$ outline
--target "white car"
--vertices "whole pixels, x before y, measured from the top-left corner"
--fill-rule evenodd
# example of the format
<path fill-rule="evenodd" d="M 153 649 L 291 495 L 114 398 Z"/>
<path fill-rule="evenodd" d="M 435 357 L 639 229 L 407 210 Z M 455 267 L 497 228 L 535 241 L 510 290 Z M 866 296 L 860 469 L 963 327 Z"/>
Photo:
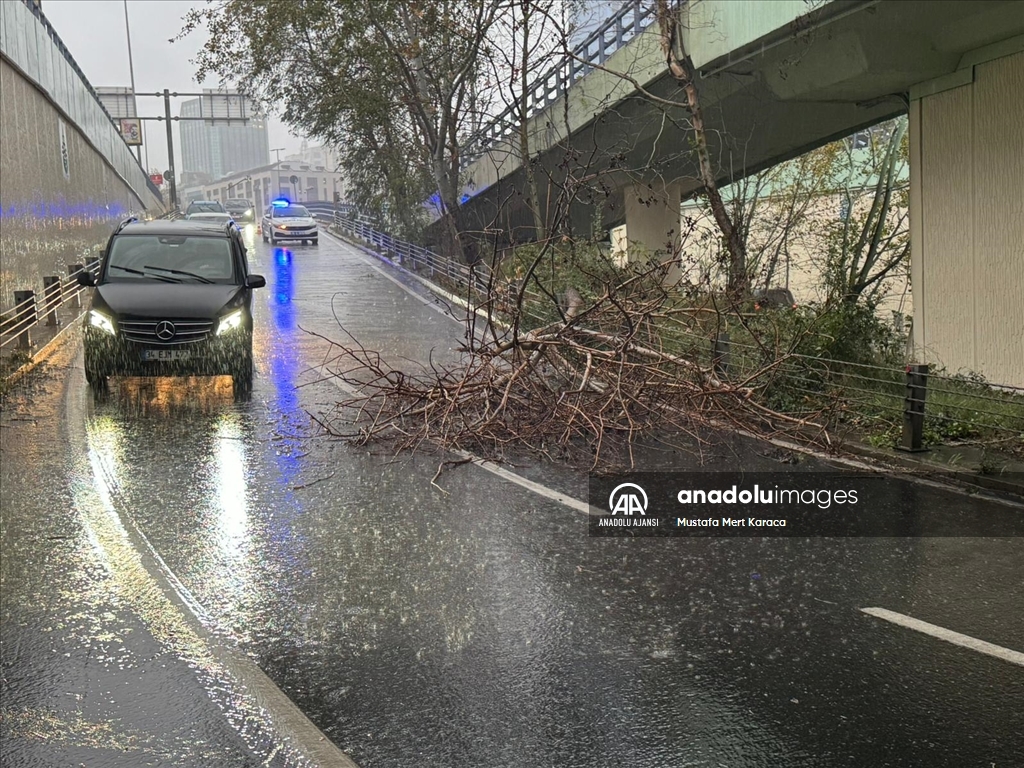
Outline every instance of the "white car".
<path fill-rule="evenodd" d="M 191 220 L 196 220 L 211 221 L 215 223 L 224 224 L 230 223 L 234 225 L 236 229 L 242 229 L 234 220 L 230 214 L 218 212 L 204 212 L 187 213 L 186 219 Z"/>
<path fill-rule="evenodd" d="M 305 207 L 282 200 L 276 200 L 267 209 L 262 219 L 261 226 L 262 241 L 274 244 L 284 241 L 300 241 L 318 245 L 319 235 L 317 222 L 310 212 Z"/>

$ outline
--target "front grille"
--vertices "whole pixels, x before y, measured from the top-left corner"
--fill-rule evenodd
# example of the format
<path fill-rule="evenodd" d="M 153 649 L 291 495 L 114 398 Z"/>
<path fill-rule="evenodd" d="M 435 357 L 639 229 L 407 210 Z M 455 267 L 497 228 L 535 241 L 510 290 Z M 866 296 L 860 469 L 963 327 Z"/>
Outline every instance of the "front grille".
<path fill-rule="evenodd" d="M 211 335 L 213 327 L 213 321 L 208 319 L 186 318 L 133 318 L 127 317 L 120 320 L 118 325 L 124 338 L 130 341 L 148 344 L 165 345 L 177 345 L 193 343 L 203 341 Z M 157 326 L 167 321 L 174 327 L 174 336 L 168 339 L 163 339 L 157 336 Z"/>

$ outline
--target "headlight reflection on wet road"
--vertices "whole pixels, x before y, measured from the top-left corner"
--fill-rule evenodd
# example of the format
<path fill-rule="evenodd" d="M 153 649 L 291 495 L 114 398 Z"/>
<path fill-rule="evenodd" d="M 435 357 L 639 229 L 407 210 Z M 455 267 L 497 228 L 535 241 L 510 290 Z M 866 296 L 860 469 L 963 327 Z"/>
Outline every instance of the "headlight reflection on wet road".
<path fill-rule="evenodd" d="M 216 459 L 215 492 L 220 511 L 219 522 L 220 534 L 217 538 L 221 542 L 225 556 L 234 559 L 245 550 L 248 519 L 247 510 L 246 454 L 241 427 L 237 414 L 228 413 L 221 416 L 217 421 L 216 429 L 217 449 Z"/>

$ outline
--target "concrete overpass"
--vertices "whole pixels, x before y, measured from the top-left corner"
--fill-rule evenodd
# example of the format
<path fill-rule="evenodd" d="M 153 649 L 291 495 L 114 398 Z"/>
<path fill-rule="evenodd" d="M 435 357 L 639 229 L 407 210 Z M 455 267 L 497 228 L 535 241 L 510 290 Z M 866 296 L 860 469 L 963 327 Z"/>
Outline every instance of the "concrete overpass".
<path fill-rule="evenodd" d="M 731 182 L 893 116 L 910 112 L 914 340 L 921 356 L 951 368 L 981 371 L 992 380 L 1024 386 L 1024 206 L 1020 179 L 1024 178 L 1024 3 L 1013 0 L 736 0 L 692 0 L 678 9 L 682 40 L 699 73 L 698 84 L 721 182 Z M 629 238 L 661 250 L 679 229 L 679 200 L 700 188 L 688 132 L 682 92 L 666 70 L 656 23 L 646 27 L 596 67 L 578 59 L 547 78 L 538 91 L 541 108 L 526 123 L 540 180 L 542 207 L 550 204 L 543 191 L 550 175 L 555 190 L 568 178 L 592 177 L 596 182 L 583 186 L 570 216 L 576 231 L 587 230 L 599 205 L 603 228 L 626 223 Z M 528 239 L 532 219 L 523 205 L 524 176 L 514 129 L 491 139 L 467 167 L 464 211 L 471 226 L 497 228 L 508 239 Z M 610 34 L 619 34 L 629 15 Z"/>

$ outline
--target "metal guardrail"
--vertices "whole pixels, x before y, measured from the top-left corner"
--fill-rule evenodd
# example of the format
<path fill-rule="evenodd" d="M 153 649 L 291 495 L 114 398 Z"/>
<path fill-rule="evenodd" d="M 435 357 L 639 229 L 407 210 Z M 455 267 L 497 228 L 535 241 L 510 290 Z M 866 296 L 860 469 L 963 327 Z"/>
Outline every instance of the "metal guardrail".
<path fill-rule="evenodd" d="M 86 256 L 84 264 L 76 264 L 68 266 L 67 277 L 62 278 L 58 275 L 43 277 L 43 291 L 25 290 L 15 291 L 15 304 L 0 315 L 0 349 L 16 349 L 27 350 L 31 348 L 31 330 L 42 323 L 50 327 L 58 327 L 57 310 L 71 302 L 77 310 L 81 308 L 81 293 L 84 289 L 78 283 L 78 275 L 86 271 L 96 277 L 100 268 L 100 259 L 96 256 Z"/>
<path fill-rule="evenodd" d="M 407 267 L 411 267 L 419 271 L 427 271 L 431 277 L 442 276 L 457 283 L 467 285 L 472 284 L 477 290 L 486 291 L 489 283 L 490 275 L 490 268 L 484 261 L 472 267 L 442 257 L 426 248 L 392 236 L 374 229 L 365 223 L 336 214 L 329 221 L 337 228 L 351 237 L 364 243 L 369 247 Z M 317 215 L 322 220 L 327 220 L 326 215 Z"/>
<path fill-rule="evenodd" d="M 656 19 L 654 3 L 644 3 L 639 0 L 625 0 L 621 8 L 559 62 L 533 82 L 527 94 L 526 114 L 521 118 L 527 120 L 540 113 L 568 91 L 573 84 L 602 64 L 614 53 L 635 38 Z M 468 142 L 463 151 L 462 164 L 463 170 L 497 142 L 512 136 L 520 124 L 520 103 L 514 103 L 480 129 Z"/>

